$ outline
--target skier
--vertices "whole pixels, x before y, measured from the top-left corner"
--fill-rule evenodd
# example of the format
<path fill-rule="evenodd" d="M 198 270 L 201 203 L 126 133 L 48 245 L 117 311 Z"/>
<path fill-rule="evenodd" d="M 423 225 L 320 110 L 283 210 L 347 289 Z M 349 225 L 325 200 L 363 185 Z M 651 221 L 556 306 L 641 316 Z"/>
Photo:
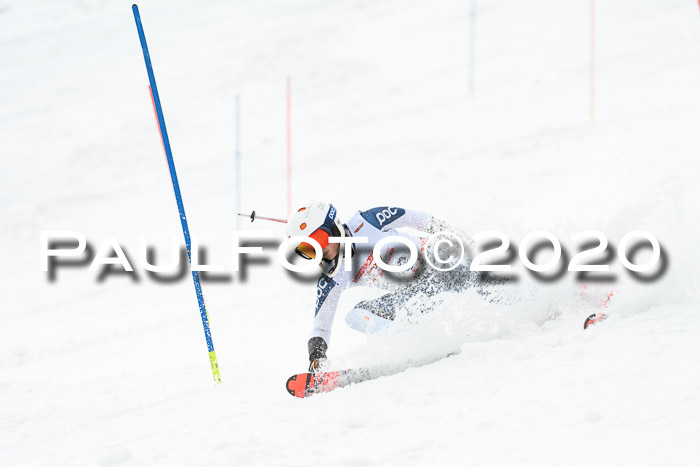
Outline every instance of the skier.
<path fill-rule="evenodd" d="M 344 223 L 340 221 L 335 207 L 327 202 L 310 201 L 294 210 L 287 222 L 287 232 L 289 236 L 309 237 L 317 241 L 322 248 L 323 256 L 320 265 L 322 272 L 317 282 L 314 321 L 308 344 L 310 372 L 324 370 L 327 366 L 326 352 L 330 341 L 331 328 L 342 291 L 350 287 L 361 286 L 378 287 L 392 292 L 376 299 L 359 302 L 346 316 L 346 322 L 353 329 L 366 333 L 371 333 L 383 328 L 394 320 L 399 309 L 412 299 L 419 296 L 432 297 L 442 291 L 460 291 L 474 286 L 479 293 L 488 297 L 490 293 L 488 286 L 505 281 L 499 279 L 482 277 L 477 273 L 469 271 L 468 264 L 462 264 L 452 271 L 441 273 L 426 267 L 419 261 L 403 274 L 387 273 L 378 265 L 373 253 L 374 246 L 381 240 L 391 236 L 403 237 L 414 244 L 417 250 L 424 254 L 428 237 L 396 230 L 400 228 L 410 228 L 420 232 L 431 234 L 447 230 L 447 224 L 426 213 L 394 207 L 379 207 L 363 211 L 357 211 Z M 410 257 L 410 251 L 402 242 L 388 241 L 379 251 L 382 260 L 391 267 L 406 264 Z M 347 238 L 352 236 L 367 237 L 368 243 L 352 244 L 351 258 L 344 258 L 345 245 L 329 242 L 329 237 Z M 310 243 L 302 242 L 293 246 L 297 254 L 307 260 L 315 260 L 315 250 Z M 342 264 L 343 259 L 352 262 L 352 271 L 346 271 Z"/>

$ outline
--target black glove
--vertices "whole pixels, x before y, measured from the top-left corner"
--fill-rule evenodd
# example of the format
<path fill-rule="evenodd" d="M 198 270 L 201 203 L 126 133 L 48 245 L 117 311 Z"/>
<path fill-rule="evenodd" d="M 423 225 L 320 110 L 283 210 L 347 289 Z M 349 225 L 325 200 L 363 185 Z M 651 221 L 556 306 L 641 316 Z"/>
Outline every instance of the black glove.
<path fill-rule="evenodd" d="M 308 341 L 309 361 L 310 361 L 309 372 L 314 372 L 325 369 L 327 365 L 327 358 L 325 352 L 327 349 L 327 344 L 323 338 L 317 336 L 312 338 Z"/>

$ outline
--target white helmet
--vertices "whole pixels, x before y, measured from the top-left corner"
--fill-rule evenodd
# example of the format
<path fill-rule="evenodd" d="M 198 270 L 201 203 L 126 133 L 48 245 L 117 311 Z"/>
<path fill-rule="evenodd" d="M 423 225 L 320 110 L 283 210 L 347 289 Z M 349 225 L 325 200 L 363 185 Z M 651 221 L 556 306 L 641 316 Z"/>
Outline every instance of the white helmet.
<path fill-rule="evenodd" d="M 332 205 L 325 202 L 311 200 L 294 210 L 287 221 L 287 232 L 289 236 L 304 236 L 316 240 L 323 249 L 329 244 L 329 237 L 345 237 L 345 228 L 337 216 L 337 209 Z M 342 260 L 344 249 L 341 245 L 337 256 L 331 260 L 322 260 L 321 266 L 327 276 L 332 277 L 337 273 L 337 266 Z M 296 253 L 306 259 L 315 259 L 315 251 L 312 245 L 302 241 L 295 249 Z"/>

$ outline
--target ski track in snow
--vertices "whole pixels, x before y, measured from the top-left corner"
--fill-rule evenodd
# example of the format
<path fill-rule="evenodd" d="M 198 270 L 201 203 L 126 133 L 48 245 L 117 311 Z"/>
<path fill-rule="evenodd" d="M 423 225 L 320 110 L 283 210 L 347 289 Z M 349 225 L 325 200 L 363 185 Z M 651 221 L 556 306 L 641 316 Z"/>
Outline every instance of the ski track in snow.
<path fill-rule="evenodd" d="M 181 238 L 177 213 L 148 94 L 146 73 L 129 2 L 0 1 L 0 184 L 0 213 L 4 263 L 0 312 L 0 465 L 593 465 L 696 465 L 694 435 L 700 431 L 700 324 L 696 273 L 698 220 L 700 36 L 697 4 L 687 1 L 596 1 L 596 115 L 591 121 L 588 105 L 589 2 L 479 2 L 475 98 L 468 96 L 469 1 L 223 2 L 143 1 L 140 7 L 192 234 L 209 247 L 211 260 L 228 265 L 230 231 L 234 229 L 234 95 L 241 94 L 244 210 L 284 217 L 285 78 L 292 76 L 294 199 L 327 198 L 347 217 L 354 210 L 389 204 L 431 212 L 470 232 L 502 229 L 514 243 L 531 229 L 552 230 L 571 253 L 570 235 L 589 228 L 603 231 L 614 246 L 627 231 L 644 228 L 659 237 L 670 263 L 665 276 L 652 283 L 635 282 L 617 265 L 618 281 L 595 291 L 616 290 L 605 322 L 583 332 L 583 319 L 597 309 L 581 300 L 571 274 L 552 284 L 539 284 L 540 299 L 508 307 L 489 305 L 475 295 L 449 296 L 436 312 L 387 336 L 366 338 L 346 328 L 343 315 L 366 291 L 347 292 L 338 311 L 329 355 L 336 368 L 454 355 L 425 366 L 303 400 L 291 399 L 283 387 L 288 375 L 305 370 L 307 336 L 313 312 L 314 285 L 294 281 L 276 267 L 253 266 L 246 282 L 202 284 L 224 384 L 213 389 L 195 297 L 189 278 L 171 285 L 155 284 L 137 265 L 140 281 L 114 275 L 99 283 L 88 269 L 60 269 L 54 284 L 39 269 L 40 230 L 81 230 L 97 249 L 106 236 L 115 236 L 136 263 L 139 237 L 144 235 L 166 257 L 170 237 Z M 521 267 L 517 272 L 524 286 L 535 282 Z"/>

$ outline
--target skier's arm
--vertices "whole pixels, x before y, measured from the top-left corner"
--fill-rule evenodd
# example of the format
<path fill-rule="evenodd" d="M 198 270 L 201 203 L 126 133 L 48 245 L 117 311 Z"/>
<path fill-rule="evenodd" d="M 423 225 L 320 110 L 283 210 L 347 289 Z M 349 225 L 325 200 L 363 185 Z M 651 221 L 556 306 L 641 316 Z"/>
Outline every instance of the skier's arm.
<path fill-rule="evenodd" d="M 328 346 L 330 339 L 332 325 L 340 296 L 343 288 L 334 280 L 322 274 L 317 283 L 315 315 L 312 329 L 308 343 L 309 359 L 312 363 L 316 360 L 325 359 Z"/>
<path fill-rule="evenodd" d="M 359 213 L 363 218 L 375 227 L 384 231 L 390 228 L 398 228 L 407 227 L 432 234 L 448 228 L 448 224 L 425 212 L 394 207 L 378 207 Z"/>

